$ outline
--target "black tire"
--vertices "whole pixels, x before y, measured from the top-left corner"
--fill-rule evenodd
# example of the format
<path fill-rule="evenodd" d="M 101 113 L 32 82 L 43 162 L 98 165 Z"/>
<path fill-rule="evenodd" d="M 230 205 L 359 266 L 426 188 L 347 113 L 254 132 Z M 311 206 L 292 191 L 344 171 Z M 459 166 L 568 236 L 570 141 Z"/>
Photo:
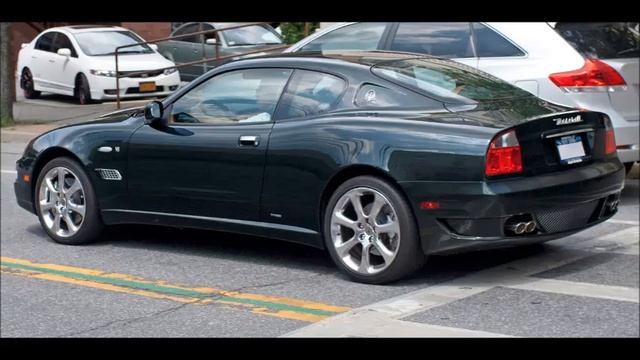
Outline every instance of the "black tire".
<path fill-rule="evenodd" d="M 40 97 L 41 93 L 40 91 L 36 91 L 34 87 L 34 83 L 32 74 L 28 68 L 25 68 L 21 75 L 20 83 L 23 90 L 24 97 L 28 99 L 34 99 Z"/>
<path fill-rule="evenodd" d="M 625 168 L 627 176 L 629 174 L 633 167 L 635 163 L 636 162 L 630 162 L 628 163 L 624 163 Z"/>
<path fill-rule="evenodd" d="M 402 195 L 395 187 L 386 181 L 372 176 L 359 176 L 346 181 L 335 190 L 327 204 L 324 215 L 323 228 L 324 241 L 333 261 L 342 272 L 355 281 L 370 284 L 382 284 L 392 282 L 407 276 L 419 269 L 424 265 L 426 258 L 421 246 L 416 224 L 411 208 Z M 380 272 L 370 275 L 365 275 L 352 270 L 340 260 L 332 243 L 331 232 L 331 221 L 332 213 L 339 199 L 347 192 L 358 187 L 366 187 L 377 191 L 387 198 L 395 210 L 397 215 L 401 237 L 396 256 L 388 267 Z"/>
<path fill-rule="evenodd" d="M 85 105 L 92 103 L 89 84 L 88 80 L 84 74 L 80 74 L 76 81 L 76 86 L 74 91 L 76 95 L 75 95 L 78 100 L 78 104 Z"/>
<path fill-rule="evenodd" d="M 44 230 L 55 242 L 67 245 L 79 245 L 88 243 L 97 240 L 104 226 L 100 217 L 97 199 L 92 183 L 80 164 L 68 157 L 59 157 L 48 162 L 41 170 L 37 180 L 34 192 L 34 199 L 36 211 L 39 220 Z M 84 195 L 85 215 L 82 224 L 76 233 L 67 237 L 59 236 L 50 230 L 46 225 L 39 205 L 40 189 L 42 182 L 49 171 L 56 167 L 64 167 L 72 171 L 80 181 L 84 191 Z"/>

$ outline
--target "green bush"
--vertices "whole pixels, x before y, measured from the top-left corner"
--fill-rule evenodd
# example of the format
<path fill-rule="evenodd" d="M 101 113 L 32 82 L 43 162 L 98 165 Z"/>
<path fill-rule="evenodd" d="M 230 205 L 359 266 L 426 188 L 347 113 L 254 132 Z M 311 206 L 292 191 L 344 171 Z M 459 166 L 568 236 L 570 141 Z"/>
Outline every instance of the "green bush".
<path fill-rule="evenodd" d="M 305 22 L 286 22 L 280 24 L 280 27 L 285 43 L 290 44 L 296 43 L 305 37 Z M 312 34 L 319 26 L 319 21 L 314 23 L 308 23 L 308 35 Z"/>

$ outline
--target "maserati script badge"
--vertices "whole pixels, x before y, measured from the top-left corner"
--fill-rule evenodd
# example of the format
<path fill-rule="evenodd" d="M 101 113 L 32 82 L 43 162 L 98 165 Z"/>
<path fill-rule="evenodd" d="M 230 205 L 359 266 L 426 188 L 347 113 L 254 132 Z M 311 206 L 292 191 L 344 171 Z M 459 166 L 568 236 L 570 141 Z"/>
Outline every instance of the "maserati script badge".
<path fill-rule="evenodd" d="M 583 121 L 580 115 L 576 115 L 575 117 L 559 118 L 553 119 L 553 120 L 556 124 L 557 125 L 564 125 L 581 122 Z"/>

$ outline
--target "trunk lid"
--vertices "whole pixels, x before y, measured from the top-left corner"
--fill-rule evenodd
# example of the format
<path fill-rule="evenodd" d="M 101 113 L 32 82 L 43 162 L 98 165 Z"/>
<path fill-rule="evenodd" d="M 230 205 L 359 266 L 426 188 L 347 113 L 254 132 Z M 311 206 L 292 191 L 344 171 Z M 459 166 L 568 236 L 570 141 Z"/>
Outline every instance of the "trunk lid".
<path fill-rule="evenodd" d="M 638 100 L 640 96 L 639 83 L 640 72 L 639 71 L 640 58 L 623 58 L 621 59 L 607 59 L 602 61 L 615 69 L 624 79 L 626 83 L 626 89 L 618 89 L 608 92 L 609 98 L 613 107 L 626 121 L 638 121 L 640 118 L 640 105 Z"/>
<path fill-rule="evenodd" d="M 446 106 L 451 111 L 455 111 L 457 116 L 465 119 L 467 124 L 495 128 L 497 134 L 511 129 L 515 130 L 521 148 L 523 171 L 519 176 L 528 176 L 565 170 L 569 168 L 583 166 L 607 157 L 604 150 L 605 136 L 605 114 L 597 112 L 577 110 L 546 102 L 536 98 L 522 98 L 505 101 L 486 102 L 479 104 L 473 109 L 465 110 L 462 106 Z"/>

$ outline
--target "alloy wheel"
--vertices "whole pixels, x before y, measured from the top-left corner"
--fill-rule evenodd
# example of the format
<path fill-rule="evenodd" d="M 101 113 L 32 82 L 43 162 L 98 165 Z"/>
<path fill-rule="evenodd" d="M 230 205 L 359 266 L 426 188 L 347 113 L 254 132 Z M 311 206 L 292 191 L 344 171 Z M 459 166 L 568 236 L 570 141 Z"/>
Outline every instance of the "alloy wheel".
<path fill-rule="evenodd" d="M 338 258 L 351 270 L 364 275 L 370 275 L 378 273 L 389 267 L 397 255 L 401 238 L 400 229 L 397 214 L 390 201 L 379 191 L 366 187 L 360 187 L 349 190 L 339 198 L 332 212 L 331 221 L 331 239 Z"/>
<path fill-rule="evenodd" d="M 57 236 L 64 237 L 70 237 L 77 233 L 83 225 L 86 209 L 84 189 L 77 175 L 73 173 L 70 169 L 63 167 L 54 167 L 47 172 L 40 185 L 38 201 L 41 216 L 46 227 Z"/>

